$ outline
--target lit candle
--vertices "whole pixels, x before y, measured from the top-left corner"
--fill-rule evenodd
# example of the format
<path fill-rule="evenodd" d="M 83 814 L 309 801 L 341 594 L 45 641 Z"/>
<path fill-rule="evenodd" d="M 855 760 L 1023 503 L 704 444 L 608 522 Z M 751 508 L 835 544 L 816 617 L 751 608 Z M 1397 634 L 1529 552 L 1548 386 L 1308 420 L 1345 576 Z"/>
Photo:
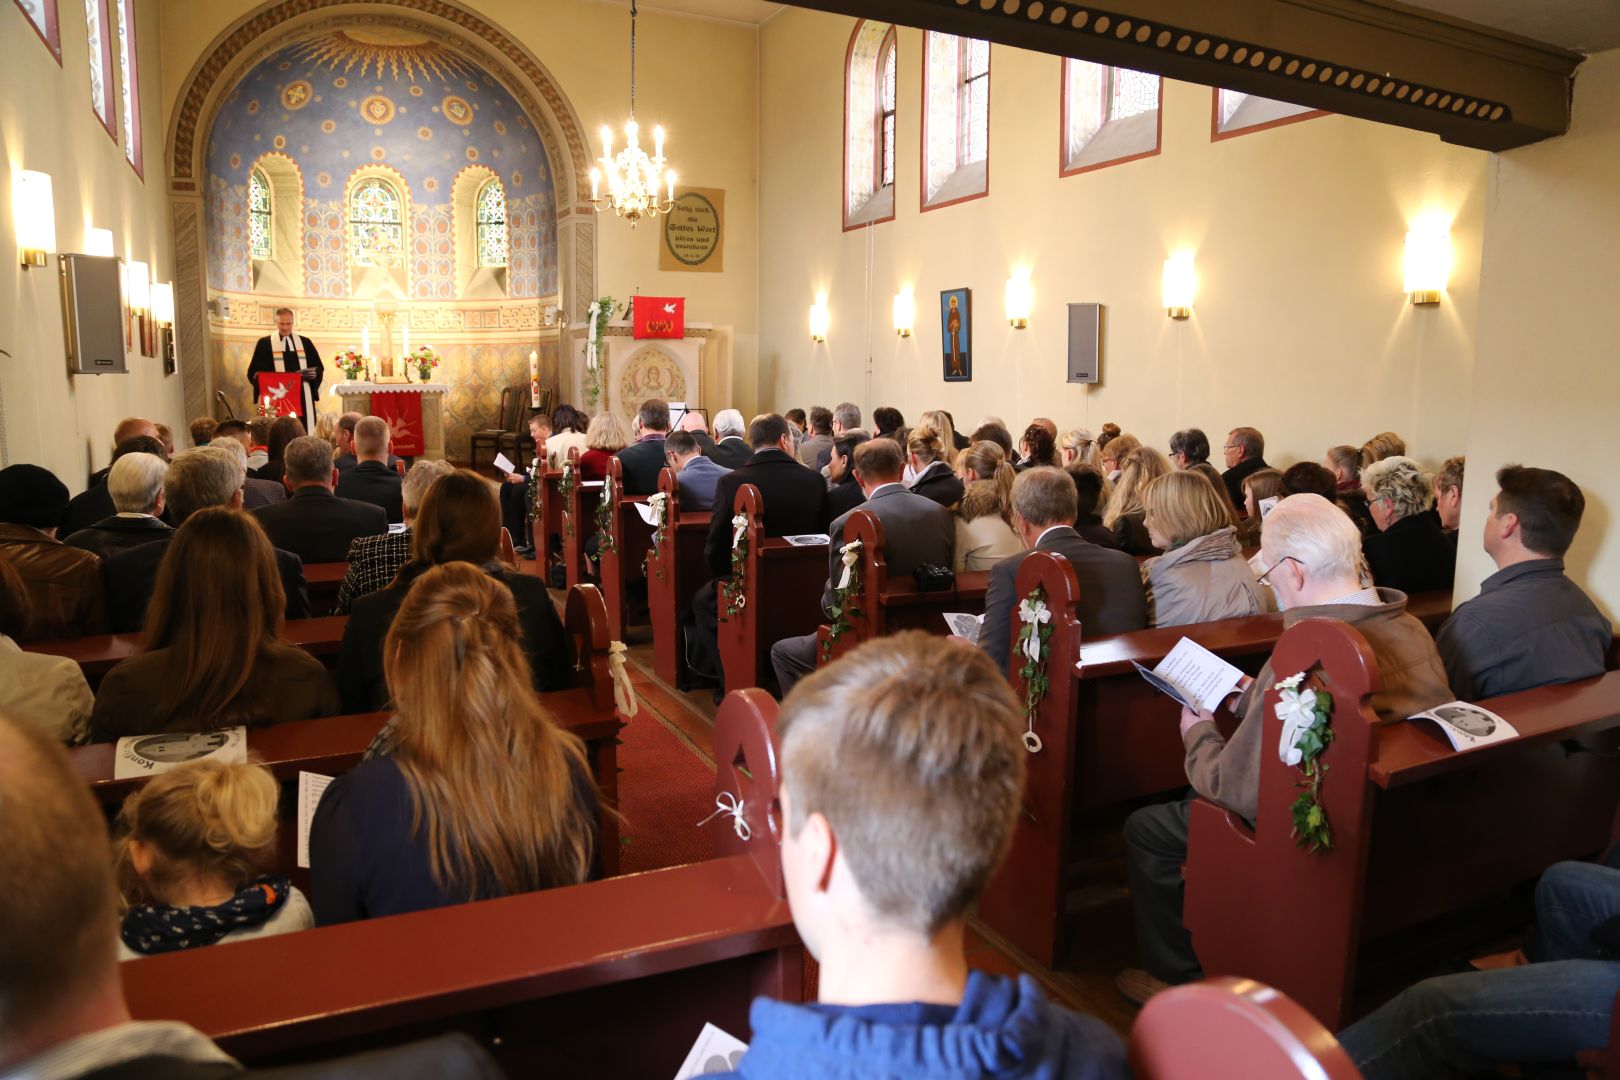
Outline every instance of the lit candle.
<path fill-rule="evenodd" d="M 600 168 L 592 167 L 590 171 L 590 176 L 592 196 L 592 202 L 598 201 L 599 197 L 600 182 L 602 174 Z"/>
<path fill-rule="evenodd" d="M 664 129 L 660 125 L 655 127 L 654 131 L 655 145 L 655 158 L 662 159 L 663 155 L 663 146 L 665 135 Z"/>
<path fill-rule="evenodd" d="M 368 324 L 362 328 L 362 338 L 361 351 L 363 356 L 369 357 L 371 352 L 370 345 L 370 329 Z"/>
<path fill-rule="evenodd" d="M 667 175 L 669 198 L 672 203 L 675 197 L 676 175 L 674 171 L 670 171 Z"/>
<path fill-rule="evenodd" d="M 270 407 L 272 398 L 268 394 L 263 397 L 263 406 L 267 411 Z"/>
<path fill-rule="evenodd" d="M 610 127 L 604 125 L 601 129 L 600 133 L 603 145 L 603 155 L 605 160 L 611 158 L 612 134 Z"/>
<path fill-rule="evenodd" d="M 408 356 L 411 351 L 410 325 L 406 323 L 403 328 L 403 345 L 404 353 Z"/>

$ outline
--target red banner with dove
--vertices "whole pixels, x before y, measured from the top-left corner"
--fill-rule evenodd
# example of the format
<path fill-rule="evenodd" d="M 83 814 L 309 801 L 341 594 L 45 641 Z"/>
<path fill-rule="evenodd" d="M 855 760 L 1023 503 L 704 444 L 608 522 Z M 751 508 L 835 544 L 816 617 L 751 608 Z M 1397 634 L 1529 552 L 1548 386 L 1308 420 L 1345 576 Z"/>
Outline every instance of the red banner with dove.
<path fill-rule="evenodd" d="M 632 303 L 632 335 L 635 339 L 658 338 L 681 338 L 685 337 L 684 318 L 684 298 L 634 296 Z"/>
<path fill-rule="evenodd" d="M 420 393 L 410 392 L 374 392 L 370 398 L 370 413 L 381 418 L 389 424 L 392 440 L 391 453 L 401 457 L 415 457 L 424 453 L 423 428 L 423 412 Z"/>

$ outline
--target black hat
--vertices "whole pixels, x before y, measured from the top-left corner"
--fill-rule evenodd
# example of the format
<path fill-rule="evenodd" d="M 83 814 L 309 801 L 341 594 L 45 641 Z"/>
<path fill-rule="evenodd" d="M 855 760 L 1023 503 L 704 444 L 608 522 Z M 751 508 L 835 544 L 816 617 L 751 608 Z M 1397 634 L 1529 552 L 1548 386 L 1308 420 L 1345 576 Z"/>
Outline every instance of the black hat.
<path fill-rule="evenodd" d="M 69 503 L 68 488 L 48 470 L 32 464 L 17 464 L 0 470 L 0 522 L 31 526 L 42 530 L 57 526 L 61 521 Z"/>

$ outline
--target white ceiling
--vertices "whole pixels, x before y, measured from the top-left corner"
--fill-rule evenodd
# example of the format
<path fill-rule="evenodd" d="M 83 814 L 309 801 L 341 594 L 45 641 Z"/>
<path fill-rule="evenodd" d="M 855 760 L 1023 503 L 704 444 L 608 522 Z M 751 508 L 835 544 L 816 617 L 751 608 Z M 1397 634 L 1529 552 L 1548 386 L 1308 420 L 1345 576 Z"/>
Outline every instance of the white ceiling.
<path fill-rule="evenodd" d="M 1403 4 L 1581 52 L 1595 52 L 1620 46 L 1620 4 L 1613 0 L 1403 0 Z"/>

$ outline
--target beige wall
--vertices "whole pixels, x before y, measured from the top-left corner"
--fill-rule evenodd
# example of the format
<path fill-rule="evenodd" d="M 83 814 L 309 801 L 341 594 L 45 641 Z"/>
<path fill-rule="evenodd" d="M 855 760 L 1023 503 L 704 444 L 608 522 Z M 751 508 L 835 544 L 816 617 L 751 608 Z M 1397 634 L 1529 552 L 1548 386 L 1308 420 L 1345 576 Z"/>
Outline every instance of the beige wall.
<path fill-rule="evenodd" d="M 638 118 L 645 130 L 661 122 L 668 132 L 667 153 L 681 183 L 726 190 L 725 271 L 715 274 L 658 271 L 660 232 L 656 222 L 632 230 L 609 213 L 598 221 L 597 292 L 623 301 L 633 294 L 686 296 L 688 321 L 731 325 L 736 331 L 735 392 L 740 403 L 753 401 L 758 336 L 757 31 L 751 25 L 643 10 L 638 21 Z M 622 144 L 622 126 L 628 110 L 628 7 L 582 0 L 549 0 L 545 4 L 465 0 L 465 4 L 524 44 L 556 79 L 574 108 L 593 153 L 600 153 L 599 129 L 604 123 L 614 127 L 616 145 Z M 193 66 L 218 36 L 264 5 L 247 0 L 165 0 L 163 7 L 163 97 L 166 121 Z"/>
<path fill-rule="evenodd" d="M 1321 458 L 1324 448 L 1393 428 L 1430 464 L 1462 450 L 1468 434 L 1464 403 L 1470 394 L 1487 155 L 1418 133 L 1340 117 L 1318 118 L 1211 144 L 1209 88 L 1171 82 L 1164 86 L 1161 155 L 1063 179 L 1058 176 L 1060 60 L 996 45 L 991 56 L 989 197 L 925 213 L 918 212 L 922 32 L 899 30 L 898 217 L 892 222 L 844 234 L 840 219 L 843 62 L 854 20 L 791 8 L 763 26 L 761 38 L 761 401 L 781 409 L 851 399 L 865 406 L 895 405 L 912 418 L 926 408 L 947 408 L 966 427 L 993 413 L 1020 427 L 1035 415 L 1049 415 L 1065 427 L 1114 421 L 1162 448 L 1178 426 L 1201 426 L 1217 441 L 1235 424 L 1261 426 L 1272 462 Z M 1402 294 L 1401 260 L 1408 218 L 1433 209 L 1454 214 L 1455 269 L 1445 304 L 1414 309 Z M 943 383 L 937 293 L 960 285 L 973 288 L 975 375 L 972 383 Z M 1102 384 L 1093 390 L 1065 383 L 1067 302 L 1106 305 Z M 1194 247 L 1201 284 L 1192 319 L 1172 322 L 1160 305 L 1160 265 L 1170 249 Z M 1018 264 L 1031 268 L 1036 300 L 1030 329 L 1011 331 L 1003 315 L 1003 284 Z M 916 291 L 917 333 L 903 341 L 892 332 L 891 297 L 905 283 Z M 819 290 L 828 292 L 832 331 L 825 346 L 811 345 L 806 311 Z"/>
<path fill-rule="evenodd" d="M 172 280 L 172 254 L 162 173 L 163 107 L 156 74 L 160 67 L 157 0 L 138 0 L 136 39 L 145 91 L 142 102 L 147 181 L 139 179 L 91 109 L 84 5 L 63 3 L 60 8 L 63 61 L 60 67 L 14 3 L 0 8 L 0 347 L 13 355 L 0 358 L 0 412 L 4 421 L 0 463 L 32 462 L 50 469 L 75 491 L 83 488 L 88 471 L 107 465 L 113 428 L 122 417 L 137 413 L 171 425 L 183 443 L 185 429 L 180 377 L 164 377 L 161 360 L 130 354 L 128 376 L 68 376 L 66 369 L 59 281 L 55 265 L 24 271 L 17 261 L 15 226 L 10 207 L 12 173 L 20 168 L 47 172 L 53 179 L 57 239 L 59 251 L 83 251 L 86 227 L 112 228 L 118 255 L 148 262 L 158 280 Z"/>
<path fill-rule="evenodd" d="M 1583 527 L 1568 560 L 1572 576 L 1588 588 L 1612 618 L 1620 608 L 1620 434 L 1615 410 L 1620 400 L 1620 366 L 1615 359 L 1620 330 L 1615 254 L 1620 236 L 1620 50 L 1588 58 L 1577 74 L 1572 127 L 1567 136 L 1500 154 L 1489 176 L 1476 375 L 1472 402 L 1457 592 L 1463 600 L 1477 591 L 1477 583 L 1494 570 L 1478 543 L 1498 467 L 1511 461 L 1562 470 L 1582 486 L 1588 502 Z"/>

